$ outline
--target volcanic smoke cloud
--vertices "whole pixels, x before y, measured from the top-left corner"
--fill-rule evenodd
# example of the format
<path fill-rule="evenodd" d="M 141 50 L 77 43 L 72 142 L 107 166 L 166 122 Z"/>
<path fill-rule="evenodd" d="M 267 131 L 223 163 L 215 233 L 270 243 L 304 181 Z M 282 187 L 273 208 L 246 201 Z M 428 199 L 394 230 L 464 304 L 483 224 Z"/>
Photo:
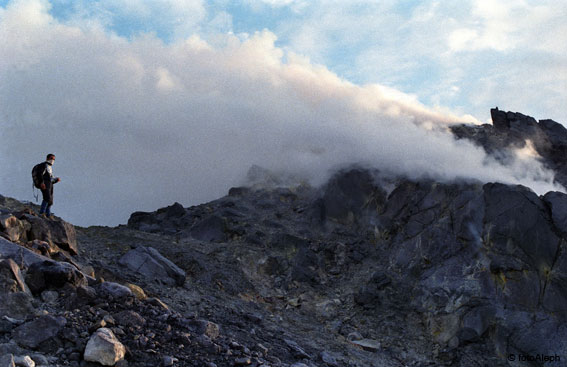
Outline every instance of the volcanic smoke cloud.
<path fill-rule="evenodd" d="M 61 24 L 49 15 L 44 1 L 16 2 L 0 13 L 0 147 L 3 159 L 0 164 L 0 194 L 31 200 L 31 167 L 44 159 L 47 153 L 56 153 L 55 174 L 63 179 L 56 187 L 54 212 L 79 225 L 124 223 L 132 211 L 153 210 L 177 201 L 187 206 L 214 199 L 226 194 L 229 187 L 241 184 L 248 169 L 255 164 L 277 172 L 292 174 L 320 185 L 333 170 L 354 163 L 361 163 L 414 177 L 433 176 L 441 180 L 464 178 L 525 184 L 540 193 L 561 189 L 551 184 L 554 176 L 544 170 L 535 158 L 526 155 L 512 166 L 504 167 L 494 162 L 481 150 L 468 143 L 454 140 L 444 129 L 447 124 L 475 120 L 440 113 L 420 105 L 415 98 L 378 85 L 357 86 L 342 80 L 322 66 L 275 46 L 276 37 L 266 30 L 243 40 L 229 34 L 221 37 L 213 45 L 195 36 L 168 45 L 151 35 L 129 41 L 107 32 L 95 24 Z"/>

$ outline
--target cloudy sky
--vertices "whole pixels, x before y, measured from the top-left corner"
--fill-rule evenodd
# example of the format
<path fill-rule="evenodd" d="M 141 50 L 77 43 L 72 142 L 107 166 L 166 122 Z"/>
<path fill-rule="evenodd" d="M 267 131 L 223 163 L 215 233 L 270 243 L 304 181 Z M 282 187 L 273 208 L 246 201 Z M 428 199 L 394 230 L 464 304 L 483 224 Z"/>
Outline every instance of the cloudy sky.
<path fill-rule="evenodd" d="M 153 210 L 177 201 L 187 206 L 222 197 L 231 186 L 242 184 L 247 169 L 253 164 L 298 175 L 319 184 L 335 168 L 358 162 L 417 176 L 429 174 L 445 180 L 462 177 L 523 183 L 540 192 L 556 188 L 550 184 L 552 177 L 529 155 L 508 167 L 499 166 L 470 144 L 455 141 L 438 127 L 458 121 L 487 122 L 491 106 L 565 123 L 567 114 L 567 2 L 514 0 L 413 1 L 409 0 L 359 1 L 249 0 L 240 1 L 160 0 L 0 0 L 0 194 L 28 200 L 32 199 L 29 170 L 49 152 L 57 154 L 55 173 L 63 178 L 56 188 L 55 213 L 77 224 L 123 224 L 134 210 Z"/>

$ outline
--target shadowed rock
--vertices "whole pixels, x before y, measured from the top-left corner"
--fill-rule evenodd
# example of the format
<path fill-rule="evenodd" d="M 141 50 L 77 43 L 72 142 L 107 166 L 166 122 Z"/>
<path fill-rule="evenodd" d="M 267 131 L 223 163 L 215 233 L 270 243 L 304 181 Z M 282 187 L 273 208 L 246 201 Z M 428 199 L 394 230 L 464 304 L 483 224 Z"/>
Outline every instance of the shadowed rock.
<path fill-rule="evenodd" d="M 193 238 L 204 241 L 215 242 L 221 242 L 227 240 L 227 226 L 226 219 L 216 215 L 211 215 L 198 222 L 190 228 L 190 234 Z"/>
<path fill-rule="evenodd" d="M 39 262 L 32 264 L 28 270 L 26 276 L 26 282 L 34 294 L 39 293 L 44 290 L 51 287 L 56 288 L 60 288 L 66 285 L 70 285 L 74 287 L 87 286 L 88 282 L 86 276 L 74 266 L 65 262 L 59 262 L 48 260 L 47 261 Z"/>
<path fill-rule="evenodd" d="M 3 238 L 0 238 L 0 255 L 6 258 L 10 258 L 14 260 L 18 265 L 24 267 L 28 267 L 33 263 L 46 261 L 51 259 L 35 253 L 25 248 Z"/>
<path fill-rule="evenodd" d="M 54 317 L 50 315 L 46 315 L 21 325 L 14 329 L 13 337 L 19 345 L 28 348 L 35 349 L 42 343 L 54 337 L 62 330 L 66 323 L 65 317 Z"/>
<path fill-rule="evenodd" d="M 34 314 L 36 310 L 32 303 L 33 297 L 28 293 L 20 292 L 10 293 L 6 293 L 0 292 L 0 317 L 7 316 L 16 319 L 23 319 Z"/>
<path fill-rule="evenodd" d="M 151 247 L 144 247 L 140 246 L 129 251 L 119 259 L 119 263 L 138 273 L 142 274 L 149 279 L 160 281 L 166 284 L 172 285 L 176 284 L 180 286 L 184 284 L 186 277 L 185 272 L 169 260 L 162 255 L 155 249 Z"/>
<path fill-rule="evenodd" d="M 76 240 L 76 234 L 74 226 L 62 220 L 48 220 L 31 215 L 26 214 L 19 218 L 31 223 L 31 228 L 28 234 L 28 239 L 31 240 L 36 240 L 34 239 L 45 241 L 66 251 L 73 255 L 78 255 L 78 248 Z"/>
<path fill-rule="evenodd" d="M 0 292 L 25 292 L 29 293 L 30 291 L 27 286 L 21 273 L 19 266 L 11 259 L 0 260 Z"/>
<path fill-rule="evenodd" d="M 357 169 L 353 169 L 343 173 L 335 175 L 325 186 L 321 203 L 323 212 L 323 217 L 343 223 L 352 223 L 356 218 L 360 218 L 362 212 L 366 210 L 373 211 L 380 210 L 386 199 L 386 194 L 384 190 L 374 183 L 374 179 L 368 170 Z"/>

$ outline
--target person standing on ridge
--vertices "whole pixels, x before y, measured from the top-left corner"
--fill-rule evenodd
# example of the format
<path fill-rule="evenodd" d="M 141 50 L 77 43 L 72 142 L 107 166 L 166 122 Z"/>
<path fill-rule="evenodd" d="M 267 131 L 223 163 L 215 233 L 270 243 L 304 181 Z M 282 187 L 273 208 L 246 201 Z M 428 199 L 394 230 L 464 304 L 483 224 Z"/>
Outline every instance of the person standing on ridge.
<path fill-rule="evenodd" d="M 32 171 L 34 178 L 34 184 L 41 190 L 43 199 L 39 214 L 46 217 L 52 217 L 51 208 L 53 204 L 53 185 L 58 182 L 60 182 L 60 178 L 56 177 L 53 177 L 53 166 L 55 159 L 55 154 L 48 154 L 45 162 L 36 165 Z"/>

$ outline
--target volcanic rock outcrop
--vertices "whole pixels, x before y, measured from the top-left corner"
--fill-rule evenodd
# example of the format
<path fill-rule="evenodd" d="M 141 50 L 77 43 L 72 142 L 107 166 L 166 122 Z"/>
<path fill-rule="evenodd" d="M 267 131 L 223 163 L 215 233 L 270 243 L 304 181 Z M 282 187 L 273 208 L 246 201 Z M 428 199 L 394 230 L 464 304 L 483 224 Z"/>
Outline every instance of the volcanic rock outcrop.
<path fill-rule="evenodd" d="M 567 131 L 563 125 L 550 119 L 546 119 L 537 121 L 532 117 L 518 112 L 502 111 L 497 108 L 491 109 L 492 125 L 488 124 L 478 125 L 461 124 L 451 126 L 451 131 L 457 138 L 470 140 L 483 147 L 488 153 L 505 162 L 513 156 L 512 150 L 526 148 L 533 150 L 548 168 L 554 171 L 556 181 L 567 187 Z"/>

